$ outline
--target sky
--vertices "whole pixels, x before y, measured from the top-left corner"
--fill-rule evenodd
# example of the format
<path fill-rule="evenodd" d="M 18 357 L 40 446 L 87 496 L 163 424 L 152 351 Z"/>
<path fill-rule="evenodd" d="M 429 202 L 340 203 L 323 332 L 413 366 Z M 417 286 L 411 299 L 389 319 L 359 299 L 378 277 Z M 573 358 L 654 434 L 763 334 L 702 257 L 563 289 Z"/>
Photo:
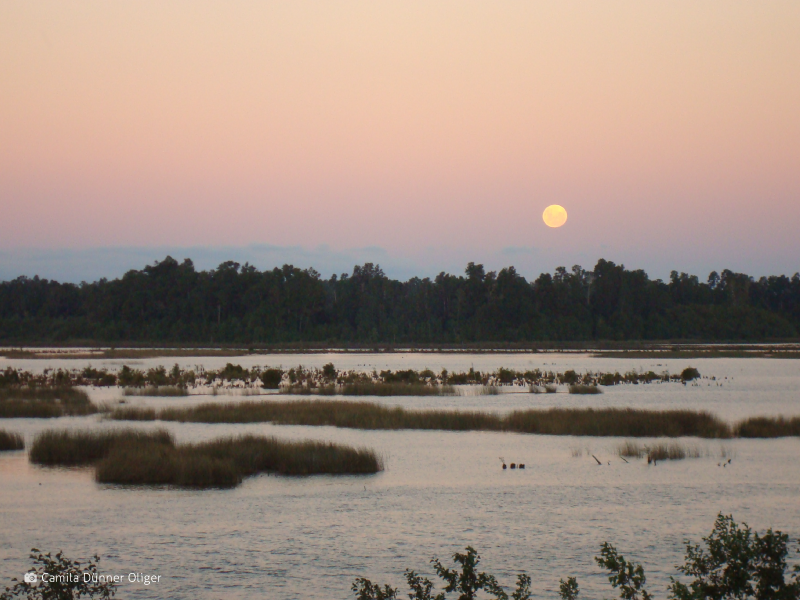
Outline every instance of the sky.
<path fill-rule="evenodd" d="M 349 271 L 356 262 L 378 262 L 395 278 L 462 271 L 469 260 L 496 269 L 513 264 L 528 278 L 578 263 L 590 269 L 600 257 L 665 278 L 672 269 L 701 275 L 728 268 L 757 276 L 800 271 L 800 2 L 720 0 L 561 2 L 502 1 L 292 2 L 244 1 L 35 2 L 3 0 L 0 13 L 0 279 L 37 275 L 75 281 L 115 276 L 169 255 L 209 268 L 225 260 L 249 261 L 263 270 L 287 262 L 328 274 Z M 570 218 L 559 230 L 546 227 L 540 215 L 550 203 L 565 206 Z"/>

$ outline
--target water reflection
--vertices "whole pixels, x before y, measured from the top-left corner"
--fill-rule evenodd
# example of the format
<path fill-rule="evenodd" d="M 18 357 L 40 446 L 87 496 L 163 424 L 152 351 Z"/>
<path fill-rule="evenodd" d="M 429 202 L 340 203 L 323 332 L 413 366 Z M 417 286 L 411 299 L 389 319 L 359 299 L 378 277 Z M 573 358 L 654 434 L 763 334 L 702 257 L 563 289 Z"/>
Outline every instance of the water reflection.
<path fill-rule="evenodd" d="M 29 440 L 44 428 L 167 427 L 179 441 L 196 441 L 247 432 L 297 439 L 320 439 L 373 447 L 387 458 L 387 471 L 370 477 L 252 477 L 237 489 L 195 491 L 158 488 L 133 489 L 95 484 L 89 469 L 44 469 L 30 465 L 23 452 L 0 454 L 0 572 L 5 579 L 23 574 L 29 548 L 61 549 L 74 558 L 100 553 L 104 571 L 162 574 L 159 587 L 124 583 L 119 598 L 349 598 L 352 578 L 361 575 L 399 585 L 405 567 L 427 571 L 431 555 L 443 557 L 470 544 L 482 551 L 486 568 L 510 583 L 519 568 L 531 573 L 538 598 L 556 598 L 559 578 L 577 574 L 588 597 L 599 596 L 606 579 L 591 560 L 603 540 L 613 541 L 625 555 L 643 562 L 654 590 L 663 593 L 674 565 L 681 562 L 684 537 L 698 539 L 709 531 L 717 512 L 723 511 L 758 528 L 777 527 L 796 537 L 800 534 L 800 441 L 796 439 L 711 441 L 684 440 L 701 448 L 702 457 L 649 466 L 642 460 L 624 464 L 614 453 L 620 439 L 555 437 L 475 432 L 360 431 L 330 428 L 162 423 L 119 424 L 94 417 L 0 420 L 0 427 L 22 431 Z M 723 388 L 671 385 L 614 387 L 601 396 L 505 394 L 499 396 L 446 398 L 388 398 L 379 401 L 413 407 L 480 408 L 506 410 L 520 406 L 576 405 L 706 408 L 731 421 L 752 414 L 798 414 L 799 368 L 793 361 L 715 359 L 659 362 L 673 372 L 691 364 L 706 374 L 730 378 Z M 542 367 L 542 362 L 557 362 L 552 369 L 624 370 L 655 367 L 648 362 L 568 357 L 410 355 L 396 359 L 380 354 L 367 368 L 452 368 Z M 332 358 L 316 355 L 271 361 L 260 357 L 251 364 L 323 364 Z M 524 471 L 501 470 L 499 458 L 527 464 Z M 135 399 L 149 404 L 195 401 L 199 399 Z M 722 449 L 734 457 L 728 468 L 717 467 Z M 208 366 L 222 366 L 227 359 L 202 361 Z M 339 368 L 350 367 L 341 358 L 332 357 Z M 588 454 L 595 454 L 604 465 L 599 467 Z M 373 359 L 351 357 L 364 365 Z"/>

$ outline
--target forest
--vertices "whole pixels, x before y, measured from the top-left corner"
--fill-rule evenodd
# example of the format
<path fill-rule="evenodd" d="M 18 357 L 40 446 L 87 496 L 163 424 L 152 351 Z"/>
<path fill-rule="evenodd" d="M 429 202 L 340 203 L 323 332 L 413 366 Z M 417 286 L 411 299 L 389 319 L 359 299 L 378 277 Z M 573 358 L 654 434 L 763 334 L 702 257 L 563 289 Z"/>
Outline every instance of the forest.
<path fill-rule="evenodd" d="M 289 265 L 261 272 L 252 265 L 226 261 L 211 271 L 197 270 L 189 258 L 180 262 L 168 256 L 162 261 L 128 273 L 117 279 L 75 284 L 26 276 L 0 283 L 0 343 L 8 345 L 57 343 L 246 345 L 251 346 L 308 343 L 342 346 L 365 344 L 461 344 L 612 340 L 760 341 L 798 338 L 800 327 L 800 274 L 756 278 L 727 270 L 711 273 L 705 282 L 693 275 L 672 271 L 669 281 L 651 278 L 642 270 L 631 270 L 601 258 L 590 272 L 576 265 L 570 270 L 560 267 L 529 282 L 512 267 L 487 272 L 481 264 L 468 263 L 463 275 L 440 274 L 433 279 L 416 277 L 401 282 L 387 277 L 378 264 L 355 266 L 352 273 L 324 278 L 312 268 L 300 269 Z"/>

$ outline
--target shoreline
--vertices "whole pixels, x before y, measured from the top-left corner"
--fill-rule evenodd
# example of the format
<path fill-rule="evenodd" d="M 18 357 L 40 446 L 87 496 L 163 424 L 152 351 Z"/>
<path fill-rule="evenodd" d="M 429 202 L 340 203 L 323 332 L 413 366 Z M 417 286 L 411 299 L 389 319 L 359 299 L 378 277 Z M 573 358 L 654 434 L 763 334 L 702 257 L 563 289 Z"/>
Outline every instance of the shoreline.
<path fill-rule="evenodd" d="M 756 343 L 704 342 L 643 342 L 551 343 L 523 344 L 404 345 L 384 344 L 347 346 L 340 345 L 293 344 L 269 346 L 197 346 L 191 345 L 153 346 L 107 346 L 87 344 L 78 346 L 28 345 L 0 345 L 0 357 L 8 359 L 125 359 L 169 357 L 232 357 L 286 354 L 354 354 L 358 355 L 377 354 L 576 354 L 602 358 L 643 359 L 650 358 L 677 359 L 700 358 L 771 358 L 800 359 L 800 342 L 791 341 Z"/>

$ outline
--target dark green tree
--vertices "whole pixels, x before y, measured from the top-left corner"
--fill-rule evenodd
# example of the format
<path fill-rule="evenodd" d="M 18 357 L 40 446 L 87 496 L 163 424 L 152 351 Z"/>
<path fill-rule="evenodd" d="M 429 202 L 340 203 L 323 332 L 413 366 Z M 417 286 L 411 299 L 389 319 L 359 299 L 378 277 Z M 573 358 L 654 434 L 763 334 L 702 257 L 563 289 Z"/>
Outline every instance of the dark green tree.
<path fill-rule="evenodd" d="M 33 564 L 28 573 L 36 575 L 36 582 L 19 581 L 15 578 L 11 580 L 16 583 L 11 587 L 7 587 L 0 596 L 0 600 L 22 599 L 29 600 L 71 600 L 80 598 L 97 599 L 109 599 L 116 594 L 116 586 L 110 582 L 94 582 L 92 577 L 97 575 L 100 558 L 95 555 L 92 560 L 84 564 L 78 561 L 73 561 L 64 556 L 60 551 L 53 556 L 49 553 L 43 553 L 34 547 L 30 554 Z"/>

